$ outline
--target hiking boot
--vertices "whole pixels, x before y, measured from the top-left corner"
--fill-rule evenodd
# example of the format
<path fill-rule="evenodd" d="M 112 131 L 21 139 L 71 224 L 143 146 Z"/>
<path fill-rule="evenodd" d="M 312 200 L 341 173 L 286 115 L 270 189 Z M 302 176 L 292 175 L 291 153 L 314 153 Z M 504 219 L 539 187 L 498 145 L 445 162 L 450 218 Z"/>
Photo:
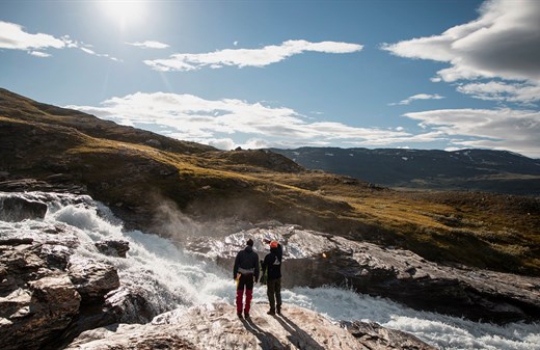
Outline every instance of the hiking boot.
<path fill-rule="evenodd" d="M 281 308 L 278 307 L 276 311 L 278 315 L 281 315 Z"/>
<path fill-rule="evenodd" d="M 244 318 L 247 319 L 251 318 L 250 317 L 249 313 L 247 312 L 244 313 Z"/>
<path fill-rule="evenodd" d="M 275 310 L 272 310 L 272 309 L 266 313 L 269 315 L 275 315 L 275 313 L 276 315 Z"/>
<path fill-rule="evenodd" d="M 237 313 L 238 318 L 242 319 L 243 318 L 242 313 Z"/>

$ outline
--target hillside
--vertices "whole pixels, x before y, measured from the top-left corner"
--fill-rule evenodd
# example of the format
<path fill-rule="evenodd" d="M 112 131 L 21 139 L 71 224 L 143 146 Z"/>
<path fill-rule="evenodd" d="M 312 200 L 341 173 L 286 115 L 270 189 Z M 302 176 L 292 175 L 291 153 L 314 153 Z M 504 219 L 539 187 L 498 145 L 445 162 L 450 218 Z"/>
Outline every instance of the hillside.
<path fill-rule="evenodd" d="M 427 259 L 447 264 L 459 264 L 515 273 L 540 275 L 540 201 L 535 198 L 471 192 L 423 192 L 391 190 L 348 177 L 306 170 L 285 157 L 269 151 L 220 151 L 207 146 L 170 139 L 153 133 L 117 125 L 80 112 L 39 103 L 5 90 L 0 90 L 0 180 L 0 191 L 11 188 L 13 181 L 30 178 L 60 186 L 73 185 L 84 188 L 88 194 L 110 206 L 114 213 L 127 222 L 129 226 L 171 236 L 179 234 L 184 217 L 206 223 L 225 221 L 232 223 L 272 220 L 295 224 L 355 240 L 405 248 L 417 253 Z"/>
<path fill-rule="evenodd" d="M 327 172 L 349 176 L 384 186 L 425 189 L 485 191 L 509 194 L 540 196 L 540 160 L 532 159 L 516 154 L 504 151 L 482 150 L 475 149 L 450 152 L 435 150 L 390 149 L 377 149 L 353 148 L 349 149 L 333 148 L 300 148 L 291 150 L 273 149 L 272 151 L 283 155 L 309 169 L 319 169 Z"/>

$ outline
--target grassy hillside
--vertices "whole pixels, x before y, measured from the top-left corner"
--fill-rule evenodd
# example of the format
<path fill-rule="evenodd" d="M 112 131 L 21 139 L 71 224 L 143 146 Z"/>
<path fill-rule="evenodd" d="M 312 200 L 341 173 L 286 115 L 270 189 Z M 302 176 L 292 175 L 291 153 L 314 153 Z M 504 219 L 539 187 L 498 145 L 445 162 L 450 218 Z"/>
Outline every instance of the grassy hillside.
<path fill-rule="evenodd" d="M 57 183 L 70 183 L 85 186 L 89 194 L 110 206 L 113 211 L 131 226 L 159 232 L 169 218 L 163 208 L 164 204 L 200 221 L 210 221 L 224 218 L 251 221 L 274 219 L 350 238 L 410 249 L 430 260 L 452 264 L 461 264 L 509 272 L 540 275 L 540 202 L 534 198 L 498 195 L 475 192 L 441 192 L 399 191 L 373 186 L 368 183 L 347 177 L 306 170 L 284 157 L 268 151 L 219 151 L 207 146 L 170 139 L 148 132 L 114 124 L 85 114 L 38 103 L 0 89 L 0 172 L 7 179 L 32 178 Z"/>

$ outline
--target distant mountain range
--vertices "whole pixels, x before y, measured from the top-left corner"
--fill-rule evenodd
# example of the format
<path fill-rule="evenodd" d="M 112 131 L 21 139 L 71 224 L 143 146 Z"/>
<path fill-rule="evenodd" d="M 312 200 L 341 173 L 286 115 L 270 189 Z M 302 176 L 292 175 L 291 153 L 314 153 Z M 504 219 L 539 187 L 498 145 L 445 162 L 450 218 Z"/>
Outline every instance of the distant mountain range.
<path fill-rule="evenodd" d="M 272 149 L 273 152 L 284 155 L 299 164 L 309 169 L 319 169 L 329 173 L 345 175 L 384 186 L 444 190 L 461 190 L 484 191 L 512 194 L 540 196 L 540 160 L 528 158 L 512 152 L 474 149 L 455 151 L 451 152 L 435 150 L 389 149 L 377 149 L 353 148 L 349 149 L 335 148 L 315 148 L 308 147 L 295 149 Z"/>

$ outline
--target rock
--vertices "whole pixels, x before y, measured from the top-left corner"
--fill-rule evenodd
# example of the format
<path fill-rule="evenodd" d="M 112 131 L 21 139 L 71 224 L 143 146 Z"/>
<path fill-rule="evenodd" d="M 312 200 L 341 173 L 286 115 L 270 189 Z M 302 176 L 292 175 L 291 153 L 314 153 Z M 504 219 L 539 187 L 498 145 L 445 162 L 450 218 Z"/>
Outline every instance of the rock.
<path fill-rule="evenodd" d="M 142 294 L 135 290 L 128 289 L 123 287 L 106 294 L 104 306 L 104 312 L 117 322 L 128 323 L 149 323 L 157 314 L 150 306 Z"/>
<path fill-rule="evenodd" d="M 84 194 L 88 192 L 85 186 L 72 183 L 64 183 L 69 178 L 63 177 L 61 182 L 56 182 L 58 179 L 53 176 L 52 178 L 48 178 L 48 181 L 56 183 L 53 184 L 44 181 L 40 181 L 33 179 L 24 179 L 0 181 L 0 191 L 11 192 L 30 192 L 39 191 L 61 193 Z"/>
<path fill-rule="evenodd" d="M 155 139 L 149 139 L 145 141 L 145 144 L 152 147 L 157 148 L 162 148 L 162 145 L 160 141 Z"/>
<path fill-rule="evenodd" d="M 98 249 L 98 250 L 106 255 L 112 256 L 116 256 L 125 258 L 128 250 L 129 252 L 129 242 L 121 240 L 120 241 L 116 240 L 107 240 L 103 241 L 99 241 L 94 244 Z"/>
<path fill-rule="evenodd" d="M 15 245 L 26 245 L 34 243 L 32 238 L 11 238 L 9 239 L 0 239 L 0 245 L 14 246 Z"/>
<path fill-rule="evenodd" d="M 4 239 L 0 245 L 0 346 L 1 350 L 22 349 L 55 349 L 67 344 L 82 331 L 115 323 L 132 321 L 147 322 L 155 315 L 147 313 L 143 306 L 146 302 L 142 296 L 130 294 L 124 298 L 118 295 L 109 299 L 108 293 L 118 288 L 120 284 L 116 269 L 109 265 L 73 257 L 74 249 L 80 244 L 75 235 L 70 235 L 66 226 L 58 230 L 44 225 L 43 232 L 35 238 L 15 237 Z M 138 316 L 123 314 L 128 308 L 129 304 Z M 117 305 L 126 305 L 123 309 Z"/>
<path fill-rule="evenodd" d="M 354 349 L 413 349 L 432 350 L 433 348 L 413 337 L 407 338 L 405 334 L 400 335 L 405 343 L 417 346 L 408 348 L 391 342 L 398 340 L 393 331 L 384 334 L 384 328 L 372 326 L 371 338 L 366 340 L 352 333 L 343 327 L 314 312 L 295 306 L 287 306 L 282 315 L 273 317 L 266 314 L 269 304 L 255 304 L 252 309 L 250 320 L 238 319 L 234 306 L 224 303 L 215 303 L 190 308 L 184 311 L 176 310 L 160 316 L 150 324 L 142 325 L 127 325 L 123 324 L 84 332 L 69 345 L 66 350 L 114 349 L 118 350 L 169 349 L 199 349 L 203 350 L 240 349 L 295 349 L 314 350 L 337 349 L 345 350 Z M 379 343 L 379 347 L 370 347 Z"/>
<path fill-rule="evenodd" d="M 392 349 L 421 350 L 436 350 L 437 348 L 430 346 L 413 335 L 397 330 L 390 329 L 383 327 L 376 323 L 370 322 L 369 323 L 365 322 L 353 321 L 355 322 L 342 322 L 341 324 L 355 337 L 369 349 L 376 350 Z"/>
<path fill-rule="evenodd" d="M 103 299 L 108 292 L 117 288 L 120 286 L 119 278 L 116 270 L 113 266 L 95 262 L 78 260 L 74 263 L 70 263 L 68 267 L 68 273 L 71 280 L 79 293 L 87 302 L 92 300 Z"/>
<path fill-rule="evenodd" d="M 12 196 L 10 197 L 6 197 L 0 198 L 0 220 L 15 222 L 27 219 L 40 219 L 44 218 L 48 208 L 46 204 L 40 202 L 27 200 L 16 196 Z"/>
<path fill-rule="evenodd" d="M 62 275 L 45 277 L 28 283 L 29 290 L 18 290 L 5 297 L 0 299 L 0 317 L 0 339 L 2 339 L 2 349 L 6 350 L 17 349 L 39 349 L 41 345 L 52 339 L 58 331 L 65 329 L 71 322 L 78 312 L 81 298 L 66 274 Z"/>

